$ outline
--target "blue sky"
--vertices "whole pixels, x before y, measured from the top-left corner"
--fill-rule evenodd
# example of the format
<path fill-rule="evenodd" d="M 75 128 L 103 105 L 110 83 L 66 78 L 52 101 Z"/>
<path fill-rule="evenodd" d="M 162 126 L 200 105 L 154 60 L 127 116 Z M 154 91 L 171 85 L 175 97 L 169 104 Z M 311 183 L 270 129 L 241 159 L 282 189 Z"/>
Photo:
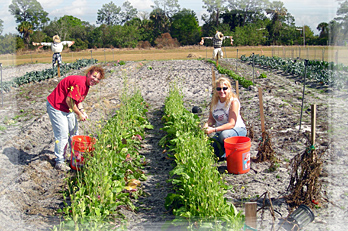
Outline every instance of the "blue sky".
<path fill-rule="evenodd" d="M 335 16 L 339 5 L 337 0 L 283 0 L 284 5 L 290 13 L 294 16 L 296 25 L 299 26 L 308 25 L 316 35 L 318 32 L 316 28 L 319 23 L 331 21 Z M 95 24 L 97 17 L 97 11 L 102 8 L 102 5 L 109 3 L 112 1 L 118 6 L 122 6 L 124 0 L 74 0 L 38 0 L 45 11 L 49 13 L 48 17 L 52 20 L 55 18 L 59 18 L 65 15 L 71 15 L 85 21 Z M 13 0 L 0 0 L 0 17 L 4 22 L 4 29 L 3 34 L 8 33 L 16 33 L 16 29 L 17 24 L 15 22 L 14 16 L 9 13 L 8 8 L 12 1 Z M 201 15 L 206 12 L 203 6 L 202 0 L 179 0 L 179 4 L 181 8 L 185 8 L 193 10 L 196 12 L 198 19 L 201 19 Z M 153 9 L 149 6 L 153 4 L 153 0 L 128 0 L 139 12 L 144 11 L 149 12 Z"/>

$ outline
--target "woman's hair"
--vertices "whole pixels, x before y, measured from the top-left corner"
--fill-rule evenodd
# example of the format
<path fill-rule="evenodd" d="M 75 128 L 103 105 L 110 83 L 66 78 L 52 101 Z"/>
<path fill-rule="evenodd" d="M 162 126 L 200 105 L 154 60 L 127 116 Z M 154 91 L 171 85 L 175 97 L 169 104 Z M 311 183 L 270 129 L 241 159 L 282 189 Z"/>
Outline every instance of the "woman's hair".
<path fill-rule="evenodd" d="M 227 106 L 228 103 L 231 103 L 231 99 L 233 98 L 237 98 L 236 94 L 233 93 L 232 87 L 231 83 L 229 79 L 224 77 L 221 77 L 215 81 L 215 85 L 214 86 L 212 100 L 210 106 L 210 111 L 212 112 L 215 105 L 219 102 L 219 98 L 218 93 L 216 90 L 216 86 L 218 85 L 221 86 L 225 85 L 231 90 L 229 90 L 226 98 L 225 105 Z"/>
<path fill-rule="evenodd" d="M 92 66 L 86 71 L 87 75 L 88 73 L 93 74 L 95 72 L 99 72 L 100 74 L 100 79 L 104 79 L 105 78 L 105 74 L 104 69 L 100 66 Z"/>

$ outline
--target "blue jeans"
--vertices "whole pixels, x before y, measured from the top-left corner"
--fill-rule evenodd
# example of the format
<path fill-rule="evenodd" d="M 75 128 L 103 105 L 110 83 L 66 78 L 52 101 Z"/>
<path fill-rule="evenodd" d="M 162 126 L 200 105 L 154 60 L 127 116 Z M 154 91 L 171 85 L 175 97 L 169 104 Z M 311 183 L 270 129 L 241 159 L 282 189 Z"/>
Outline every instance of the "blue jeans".
<path fill-rule="evenodd" d="M 214 140 L 213 144 L 212 145 L 214 148 L 214 152 L 216 156 L 220 157 L 225 153 L 224 142 L 225 139 L 230 137 L 237 136 L 246 136 L 247 132 L 246 128 L 244 127 L 239 127 L 235 128 L 218 132 L 212 137 Z"/>
<path fill-rule="evenodd" d="M 65 158 L 64 155 L 68 143 L 71 150 L 71 137 L 78 134 L 78 122 L 76 117 L 73 112 L 69 113 L 63 112 L 53 108 L 51 104 L 47 101 L 46 105 L 47 107 L 47 112 L 49 116 L 52 126 L 55 139 L 55 146 L 54 151 L 56 158 L 56 163 L 64 163 Z"/>

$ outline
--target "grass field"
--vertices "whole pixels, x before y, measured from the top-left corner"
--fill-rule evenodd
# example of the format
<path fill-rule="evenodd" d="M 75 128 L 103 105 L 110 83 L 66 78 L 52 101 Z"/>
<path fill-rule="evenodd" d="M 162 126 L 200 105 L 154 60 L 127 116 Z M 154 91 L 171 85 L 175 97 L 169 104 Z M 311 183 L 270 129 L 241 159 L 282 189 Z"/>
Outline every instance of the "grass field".
<path fill-rule="evenodd" d="M 200 46 L 191 46 L 172 49 L 112 49 L 108 48 L 92 49 L 76 52 L 72 52 L 67 49 L 62 52 L 62 56 L 63 62 L 73 62 L 77 59 L 90 59 L 91 57 L 96 59 L 100 62 L 107 62 L 120 60 L 127 61 L 160 60 L 172 60 L 198 58 L 211 58 L 213 49 L 212 47 Z M 348 47 L 318 46 L 258 46 L 254 47 L 250 46 L 245 46 L 241 47 L 223 47 L 224 58 L 236 58 L 242 55 L 250 56 L 251 53 L 268 56 L 276 56 L 284 58 L 294 58 L 322 60 L 348 65 Z M 50 50 L 37 50 L 25 52 L 21 54 L 12 54 L 0 55 L 0 62 L 4 66 L 12 66 L 31 63 L 51 63 L 52 53 Z M 190 53 L 192 57 L 188 57 Z"/>

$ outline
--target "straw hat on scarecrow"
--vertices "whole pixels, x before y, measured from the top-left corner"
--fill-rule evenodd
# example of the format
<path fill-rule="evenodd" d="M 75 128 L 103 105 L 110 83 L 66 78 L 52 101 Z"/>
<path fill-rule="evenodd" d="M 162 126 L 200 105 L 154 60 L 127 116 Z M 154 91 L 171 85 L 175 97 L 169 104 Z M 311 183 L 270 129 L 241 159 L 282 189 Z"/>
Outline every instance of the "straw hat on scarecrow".
<path fill-rule="evenodd" d="M 221 32 L 217 31 L 215 35 L 215 39 L 221 40 L 225 37 L 224 36 Z"/>
<path fill-rule="evenodd" d="M 53 39 L 54 43 L 60 43 L 61 41 L 59 36 L 58 35 L 54 35 L 56 36 L 53 36 Z"/>

